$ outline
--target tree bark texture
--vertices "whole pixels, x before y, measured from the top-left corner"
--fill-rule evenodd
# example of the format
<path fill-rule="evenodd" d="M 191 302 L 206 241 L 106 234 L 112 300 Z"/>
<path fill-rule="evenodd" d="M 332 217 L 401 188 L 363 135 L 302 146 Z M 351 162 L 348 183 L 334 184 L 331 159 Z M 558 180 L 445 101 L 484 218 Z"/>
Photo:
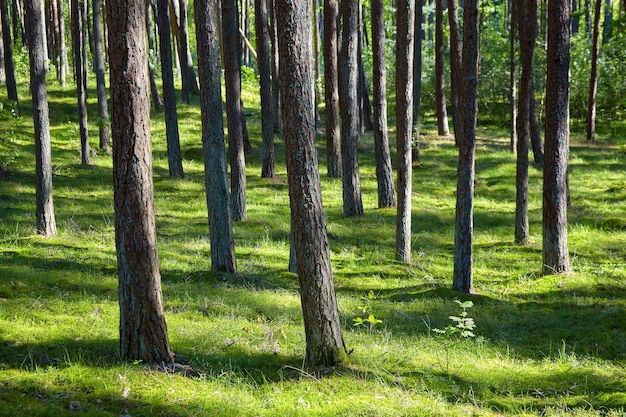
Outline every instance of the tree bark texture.
<path fill-rule="evenodd" d="M 174 81 L 170 26 L 168 0 L 156 0 L 157 12 L 157 27 L 159 35 L 159 53 L 161 61 L 161 71 L 163 90 L 164 110 L 166 129 L 166 136 L 168 160 L 169 174 L 171 178 L 184 178 L 184 174 L 180 144 L 176 98 Z"/>
<path fill-rule="evenodd" d="M 450 37 L 449 41 L 450 47 L 450 71 L 451 95 L 453 122 L 453 126 L 455 137 L 455 142 L 458 146 L 458 133 L 461 129 L 461 124 L 459 106 L 459 97 L 461 88 L 460 83 L 460 76 L 462 56 L 457 5 L 456 0 L 448 0 L 448 17 L 450 32 Z"/>
<path fill-rule="evenodd" d="M 77 91 L 77 102 L 79 125 L 81 148 L 81 160 L 83 165 L 90 165 L 90 155 L 88 131 L 87 117 L 87 68 L 85 59 L 86 45 L 86 30 L 85 26 L 86 20 L 84 0 L 71 0 L 71 17 L 74 65 L 74 73 Z"/>
<path fill-rule="evenodd" d="M 222 22 L 224 57 L 224 70 L 226 90 L 226 105 L 231 178 L 232 216 L 234 221 L 246 220 L 246 184 L 245 163 L 243 130 L 241 116 L 241 97 L 240 48 L 238 23 L 237 0 L 222 0 Z"/>
<path fill-rule="evenodd" d="M 221 70 L 219 50 L 219 33 L 216 17 L 219 13 L 219 8 L 216 0 L 194 0 L 196 35 L 198 46 L 198 70 L 199 76 L 202 119 L 202 135 L 205 169 L 205 181 L 210 233 L 212 271 L 236 272 L 236 262 L 228 186 L 221 88 Z"/>
<path fill-rule="evenodd" d="M 313 78 L 310 58 L 312 54 L 310 43 L 311 19 L 310 3 L 276 0 L 279 31 L 281 88 L 285 135 L 286 157 L 288 175 L 291 213 L 291 225 L 293 233 L 307 346 L 306 351 L 306 365 L 310 367 L 337 365 L 346 359 L 347 355 L 342 333 L 330 262 L 330 252 L 322 204 L 322 198 L 315 143 L 315 119 Z"/>
<path fill-rule="evenodd" d="M 422 85 L 421 81 L 422 69 L 422 48 L 423 16 L 423 0 L 417 0 L 415 7 L 414 34 L 414 56 L 413 79 L 413 124 L 415 128 L 415 141 L 414 146 L 419 150 L 419 136 L 420 128 L 421 106 Z"/>
<path fill-rule="evenodd" d="M 531 145 L 533 150 L 533 154 L 535 166 L 539 169 L 542 169 L 544 165 L 544 156 L 543 145 L 541 135 L 541 131 L 537 115 L 536 103 L 534 85 L 533 81 L 533 87 L 531 92 L 530 115 L 530 133 Z"/>
<path fill-rule="evenodd" d="M 32 0 L 27 2 L 26 13 L 28 21 L 28 36 L 30 71 L 30 84 L 32 99 L 35 145 L 36 167 L 36 231 L 43 236 L 51 236 L 56 235 L 56 226 L 53 201 L 51 153 L 49 113 L 46 84 L 45 50 L 43 46 L 45 37 L 45 27 L 43 19 L 43 0 Z"/>
<path fill-rule="evenodd" d="M 122 357 L 128 360 L 141 360 L 147 363 L 173 363 L 174 355 L 170 349 L 163 308 L 155 225 L 150 128 L 150 108 L 147 77 L 146 26 L 145 2 L 141 0 L 106 0 L 110 58 L 114 191 L 115 222 L 120 311 L 120 352 Z"/>
<path fill-rule="evenodd" d="M 586 136 L 588 141 L 594 141 L 595 137 L 596 111 L 597 83 L 598 85 L 598 57 L 600 42 L 600 20 L 602 0 L 596 0 L 593 29 L 591 63 L 590 81 L 589 86 L 587 124 L 586 129 Z"/>
<path fill-rule="evenodd" d="M 325 0 L 324 5 L 324 39 L 323 44 L 324 64 L 325 100 L 326 110 L 325 108 L 327 167 L 327 173 L 329 178 L 338 178 L 342 176 L 341 148 L 341 133 L 339 115 L 338 65 L 337 24 L 339 12 L 338 0 Z"/>
<path fill-rule="evenodd" d="M 548 59 L 546 93 L 545 157 L 543 195 L 543 274 L 570 273 L 571 269 L 568 250 L 567 231 L 567 179 L 569 148 L 569 90 L 570 38 L 570 9 L 568 0 L 548 0 L 548 13 L 549 17 L 547 55 Z"/>
<path fill-rule="evenodd" d="M 14 113 L 15 117 L 20 117 L 19 102 L 15 72 L 13 53 L 13 44 L 11 38 L 11 27 L 9 21 L 7 0 L 0 0 L 0 16 L 2 24 L 2 31 L 5 59 L 6 86 L 8 99 L 14 103 Z"/>
<path fill-rule="evenodd" d="M 443 0 L 435 0 L 435 75 L 436 79 L 435 84 L 435 92 L 438 134 L 441 136 L 448 136 L 450 132 L 448 123 L 446 106 L 445 89 L 444 56 L 444 43 L 443 20 Z"/>
<path fill-rule="evenodd" d="M 457 174 L 457 192 L 454 255 L 454 266 L 453 289 L 460 292 L 467 293 L 473 293 L 472 260 L 474 183 L 475 179 L 475 157 L 477 110 L 478 60 L 479 30 L 479 13 L 478 0 L 465 0 L 463 15 L 464 19 L 463 28 L 462 70 L 463 78 L 461 95 L 462 101 L 461 109 L 462 133 L 459 142 L 459 160 Z"/>
<path fill-rule="evenodd" d="M 412 113 L 413 71 L 415 0 L 398 0 L 396 13 L 397 23 L 396 60 L 396 135 L 398 174 L 398 201 L 396 223 L 396 259 L 401 262 L 410 263 L 411 259 L 411 240 L 412 176 Z"/>
<path fill-rule="evenodd" d="M 255 0 L 255 23 L 257 54 L 257 63 L 259 72 L 262 126 L 262 169 L 261 176 L 264 178 L 275 178 L 275 156 L 274 133 L 274 118 L 272 109 L 270 55 L 270 37 L 269 33 L 267 0 Z"/>
<path fill-rule="evenodd" d="M 102 26 L 101 9 L 101 0 L 92 0 L 93 14 L 94 60 L 94 67 L 96 75 L 97 87 L 98 109 L 100 119 L 99 122 L 99 141 L 100 149 L 108 149 L 110 142 L 110 131 L 107 96 L 105 81 L 105 69 Z"/>
<path fill-rule="evenodd" d="M 376 172 L 378 191 L 378 208 L 391 207 L 396 205 L 394 182 L 390 154 L 387 120 L 387 98 L 385 54 L 384 0 L 372 0 L 371 5 L 372 38 L 373 60 L 373 102 L 374 112 L 373 129 L 375 146 Z"/>
<path fill-rule="evenodd" d="M 357 55 L 358 43 L 358 27 L 359 5 L 357 1 L 345 1 L 340 4 L 343 24 L 342 31 L 342 43 L 340 59 L 340 75 L 341 79 L 339 95 L 341 115 L 341 136 L 343 203 L 343 213 L 345 217 L 363 216 L 358 159 L 358 147 L 360 136 L 358 96 L 358 59 Z"/>

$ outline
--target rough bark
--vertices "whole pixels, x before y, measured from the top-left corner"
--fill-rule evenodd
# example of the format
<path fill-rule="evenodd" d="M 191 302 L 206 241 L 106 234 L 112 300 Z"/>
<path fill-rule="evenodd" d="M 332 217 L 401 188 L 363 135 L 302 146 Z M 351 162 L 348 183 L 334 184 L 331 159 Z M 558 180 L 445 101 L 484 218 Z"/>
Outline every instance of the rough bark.
<path fill-rule="evenodd" d="M 205 170 L 205 182 L 210 234 L 212 271 L 236 272 L 236 263 L 228 187 L 221 88 L 221 71 L 218 39 L 219 35 L 216 17 L 219 12 L 216 0 L 194 0 L 196 35 L 198 50 L 198 72 L 199 76 L 202 119 L 202 135 Z"/>
<path fill-rule="evenodd" d="M 588 141 L 594 141 L 595 137 L 596 111 L 597 83 L 598 85 L 598 57 L 600 42 L 600 19 L 602 0 L 596 0 L 593 27 L 590 81 L 589 86 L 587 123 L 586 130 L 586 137 Z"/>
<path fill-rule="evenodd" d="M 172 52 L 169 19 L 168 0 L 156 0 L 157 12 L 157 27 L 159 35 L 159 53 L 161 61 L 161 72 L 163 88 L 164 112 L 166 128 L 166 135 L 169 175 L 173 178 L 184 178 L 184 174 L 180 144 L 176 98 L 174 82 Z"/>
<path fill-rule="evenodd" d="M 6 86 L 8 99 L 14 103 L 14 117 L 20 117 L 19 102 L 15 72 L 13 53 L 13 44 L 11 38 L 11 27 L 9 23 L 7 0 L 0 0 L 0 16 L 2 24 L 2 31 L 5 59 Z"/>
<path fill-rule="evenodd" d="M 324 40 L 323 44 L 324 62 L 325 102 L 326 107 L 325 111 L 326 137 L 327 169 L 328 178 L 338 178 L 342 176 L 341 149 L 339 110 L 338 71 L 338 58 L 337 53 L 338 49 L 337 40 L 337 22 L 339 11 L 338 1 L 334 0 L 325 0 L 324 5 Z"/>
<path fill-rule="evenodd" d="M 376 172 L 378 191 L 378 208 L 391 207 L 396 205 L 394 182 L 391 163 L 387 122 L 387 97 L 385 56 L 384 0 L 372 0 L 371 8 L 373 62 L 373 102 L 374 112 L 373 129 L 375 146 Z"/>
<path fill-rule="evenodd" d="M 309 40 L 311 28 L 310 8 L 308 2 L 295 2 L 283 0 L 276 0 L 279 30 L 281 91 L 291 212 L 291 225 L 293 232 L 307 347 L 305 365 L 312 367 L 337 365 L 346 359 L 347 355 L 342 333 L 330 262 L 330 252 L 322 204 L 322 198 L 315 143 L 315 124 L 313 78 L 310 58 L 312 54 Z"/>
<path fill-rule="evenodd" d="M 257 54 L 257 62 L 259 74 L 261 107 L 262 137 L 262 169 L 261 176 L 264 178 L 275 178 L 275 157 L 274 134 L 274 118 L 272 108 L 271 86 L 270 53 L 270 39 L 268 21 L 268 17 L 267 0 L 255 0 L 255 23 Z"/>
<path fill-rule="evenodd" d="M 87 102 L 87 67 L 85 58 L 86 46 L 86 30 L 85 26 L 86 20 L 84 0 L 71 0 L 71 15 L 72 35 L 74 66 L 74 74 L 77 91 L 77 102 L 79 125 L 81 148 L 81 161 L 83 165 L 90 165 L 90 155 L 88 129 Z"/>
<path fill-rule="evenodd" d="M 477 104 L 478 63 L 479 27 L 479 15 L 478 0 L 465 0 L 463 15 L 464 19 L 463 28 L 462 70 L 463 78 L 461 95 L 461 136 L 459 140 L 459 160 L 457 174 L 457 188 L 456 215 L 454 247 L 454 266 L 453 289 L 465 293 L 473 293 L 472 260 L 473 222 L 473 207 L 474 193 Z"/>
<path fill-rule="evenodd" d="M 549 15 L 547 54 L 548 58 L 546 92 L 545 159 L 543 193 L 543 274 L 572 272 L 568 252 L 567 229 L 567 179 L 569 148 L 569 104 L 570 22 L 569 0 L 548 0 L 548 17 Z"/>
<path fill-rule="evenodd" d="M 339 95 L 341 116 L 341 136 L 343 203 L 343 213 L 345 217 L 363 216 L 363 208 L 361 196 L 358 157 L 358 146 L 360 138 L 358 94 L 358 59 L 357 55 L 358 43 L 358 23 L 359 7 L 358 2 L 350 1 L 345 1 L 340 4 L 343 24 L 342 31 L 342 45 L 340 57 L 340 75 L 341 79 Z"/>
<path fill-rule="evenodd" d="M 444 53 L 443 13 L 443 0 L 435 0 L 435 88 L 435 93 L 436 109 L 438 133 L 441 137 L 450 135 L 447 115 L 445 93 Z"/>
<path fill-rule="evenodd" d="M 224 70 L 226 90 L 226 105 L 228 132 L 229 151 L 231 174 L 232 217 L 234 221 L 246 220 L 246 185 L 245 162 L 243 132 L 241 116 L 241 86 L 239 29 L 237 7 L 237 0 L 222 0 L 222 24 L 224 55 Z"/>
<path fill-rule="evenodd" d="M 43 18 L 43 0 L 32 0 L 27 2 L 26 14 L 28 21 L 28 36 L 30 71 L 30 84 L 32 99 L 35 145 L 36 167 L 36 231 L 43 236 L 51 236 L 56 235 L 56 226 L 53 201 L 51 153 L 49 115 L 46 84 L 45 50 L 44 46 L 45 30 Z"/>
<path fill-rule="evenodd" d="M 155 225 L 150 128 L 150 106 L 148 94 L 145 9 L 145 2 L 141 0 L 106 0 L 110 61 L 114 190 L 115 222 L 120 312 L 120 351 L 122 358 L 129 360 L 140 360 L 146 363 L 173 363 L 174 355 L 170 349 L 163 307 Z"/>
<path fill-rule="evenodd" d="M 92 0 L 93 14 L 94 60 L 94 68 L 96 75 L 97 88 L 98 110 L 100 119 L 99 122 L 99 141 L 100 149 L 108 149 L 110 141 L 110 131 L 108 109 L 107 95 L 105 81 L 105 68 L 102 30 L 101 7 L 101 0 Z"/>
<path fill-rule="evenodd" d="M 396 140 L 397 150 L 398 200 L 396 224 L 396 259 L 401 262 L 410 263 L 411 259 L 411 212 L 412 204 L 411 200 L 412 194 L 412 115 L 413 69 L 415 4 L 414 0 L 398 0 L 396 13 L 397 23 L 396 58 Z"/>

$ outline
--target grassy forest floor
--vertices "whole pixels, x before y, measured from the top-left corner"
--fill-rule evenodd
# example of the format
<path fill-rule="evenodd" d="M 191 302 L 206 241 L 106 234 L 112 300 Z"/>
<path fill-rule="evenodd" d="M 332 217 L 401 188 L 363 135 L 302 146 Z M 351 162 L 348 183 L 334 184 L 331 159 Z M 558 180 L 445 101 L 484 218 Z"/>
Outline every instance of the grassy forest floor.
<path fill-rule="evenodd" d="M 235 277 L 211 274 L 198 104 L 178 105 L 186 180 L 176 181 L 168 178 L 163 114 L 153 113 L 154 170 L 157 225 L 166 318 L 173 350 L 188 364 L 184 372 L 163 372 L 138 363 L 123 363 L 118 356 L 118 312 L 111 159 L 106 153 L 93 154 L 91 167 L 81 167 L 74 90 L 51 86 L 50 97 L 54 194 L 58 236 L 47 240 L 34 234 L 35 191 L 34 147 L 29 102 L 22 102 L 23 118 L 12 118 L 6 102 L 0 117 L 0 416 L 54 416 L 73 415 L 106 416 L 306 416 L 509 416 L 626 416 L 626 136 L 600 132 L 600 141 L 590 145 L 574 133 L 571 145 L 569 240 L 574 273 L 566 276 L 541 276 L 541 171 L 530 168 L 530 246 L 514 246 L 515 161 L 507 146 L 508 133 L 499 126 L 479 124 L 475 210 L 474 276 L 477 295 L 469 297 L 451 291 L 457 152 L 453 141 L 422 132 L 421 164 L 415 166 L 413 204 L 413 262 L 409 267 L 394 261 L 395 209 L 377 209 L 372 135 L 363 135 L 360 156 L 365 218 L 343 219 L 340 180 L 326 178 L 323 134 L 318 136 L 323 195 L 331 246 L 332 266 L 351 364 L 322 375 L 301 369 L 305 345 L 296 276 L 288 272 L 288 201 L 283 142 L 277 140 L 278 176 L 274 181 L 260 178 L 260 116 L 254 87 L 246 86 L 252 149 L 247 156 L 248 220 L 234 225 L 239 273 Z M 455 300 L 474 302 L 467 312 L 476 322 L 475 337 L 460 340 L 438 333 L 462 312 Z M 354 326 L 354 320 L 371 315 L 383 322 L 370 326 Z M 92 115 L 90 141 L 97 145 L 97 126 Z M 22 97 L 29 97 L 26 84 L 21 86 Z M 92 98 L 90 115 L 98 114 Z"/>

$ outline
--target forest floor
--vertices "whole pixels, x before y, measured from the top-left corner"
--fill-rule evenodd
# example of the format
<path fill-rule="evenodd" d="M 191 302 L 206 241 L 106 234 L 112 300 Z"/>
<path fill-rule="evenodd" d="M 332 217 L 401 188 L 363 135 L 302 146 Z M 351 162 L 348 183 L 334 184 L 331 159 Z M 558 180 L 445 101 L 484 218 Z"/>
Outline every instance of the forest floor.
<path fill-rule="evenodd" d="M 12 118 L 6 102 L 0 116 L 0 416 L 215 416 L 400 416 L 626 416 L 626 137 L 606 132 L 592 145 L 574 135 L 571 140 L 569 245 L 574 273 L 565 276 L 541 275 L 541 171 L 530 168 L 530 246 L 513 245 L 515 198 L 515 158 L 508 150 L 508 135 L 501 127 L 479 125 L 476 169 L 474 271 L 476 295 L 468 296 L 451 291 L 457 152 L 452 139 L 439 139 L 426 130 L 422 136 L 421 163 L 414 166 L 412 234 L 413 262 L 407 266 L 394 261 L 395 209 L 378 209 L 372 135 L 364 134 L 359 153 L 365 217 L 346 219 L 342 217 L 341 180 L 326 178 L 324 135 L 318 136 L 323 197 L 331 248 L 331 259 L 346 344 L 352 351 L 349 364 L 341 368 L 311 371 L 302 368 L 305 345 L 296 275 L 287 272 L 289 216 L 283 141 L 277 140 L 278 178 L 270 180 L 260 178 L 260 116 L 253 97 L 245 97 L 253 149 L 247 156 L 247 220 L 234 225 L 238 272 L 235 276 L 211 274 L 198 103 L 178 106 L 186 180 L 169 180 L 162 113 L 153 113 L 154 172 L 156 217 L 165 309 L 172 348 L 185 367 L 164 371 L 138 363 L 125 363 L 118 358 L 118 313 L 111 156 L 103 152 L 93 153 L 92 166 L 81 167 L 74 90 L 52 87 L 50 93 L 54 197 L 58 236 L 46 239 L 34 234 L 35 192 L 34 151 L 29 103 L 22 103 L 23 118 Z M 473 337 L 456 338 L 452 329 L 462 310 L 458 302 L 473 301 L 466 311 L 476 324 Z M 92 119 L 90 140 L 97 145 L 97 125 Z M 98 114 L 92 98 L 90 114 Z"/>

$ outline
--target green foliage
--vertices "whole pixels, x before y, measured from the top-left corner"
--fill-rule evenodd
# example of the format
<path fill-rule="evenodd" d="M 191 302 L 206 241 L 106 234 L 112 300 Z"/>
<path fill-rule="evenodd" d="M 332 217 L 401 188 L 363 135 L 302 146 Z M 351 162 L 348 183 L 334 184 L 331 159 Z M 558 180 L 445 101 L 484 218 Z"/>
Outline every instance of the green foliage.
<path fill-rule="evenodd" d="M 450 323 L 444 329 L 434 328 L 430 330 L 444 337 L 443 344 L 443 358 L 437 356 L 439 365 L 444 374 L 449 375 L 453 355 L 458 354 L 462 347 L 460 342 L 464 339 L 475 338 L 474 330 L 476 326 L 473 318 L 469 317 L 467 310 L 474 305 L 472 301 L 468 301 L 462 302 L 458 300 L 454 300 L 462 310 L 456 315 L 448 316 Z M 457 374 L 465 362 L 461 362 L 454 373 Z"/>
<path fill-rule="evenodd" d="M 376 324 L 382 323 L 382 320 L 376 318 L 373 312 L 372 303 L 376 297 L 371 289 L 366 297 L 361 297 L 364 301 L 364 305 L 360 307 L 361 312 L 368 316 L 364 318 L 359 316 L 353 319 L 353 325 L 356 327 L 367 324 L 370 334 Z"/>

